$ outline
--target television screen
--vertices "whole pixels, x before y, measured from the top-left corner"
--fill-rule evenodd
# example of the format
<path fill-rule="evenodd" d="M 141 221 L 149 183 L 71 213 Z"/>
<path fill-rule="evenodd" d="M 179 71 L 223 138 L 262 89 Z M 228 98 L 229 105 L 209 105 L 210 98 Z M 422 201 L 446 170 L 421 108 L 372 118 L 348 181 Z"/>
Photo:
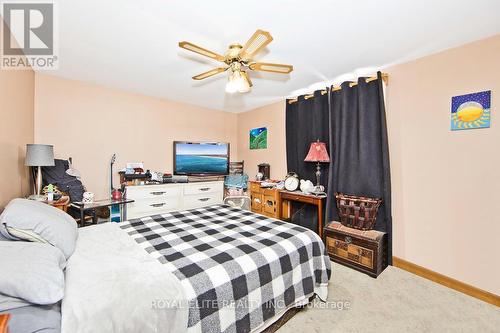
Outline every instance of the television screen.
<path fill-rule="evenodd" d="M 174 173 L 181 175 L 199 174 L 216 175 L 226 175 L 229 171 L 229 143 L 212 143 L 190 142 L 180 142 L 176 141 L 174 144 Z"/>

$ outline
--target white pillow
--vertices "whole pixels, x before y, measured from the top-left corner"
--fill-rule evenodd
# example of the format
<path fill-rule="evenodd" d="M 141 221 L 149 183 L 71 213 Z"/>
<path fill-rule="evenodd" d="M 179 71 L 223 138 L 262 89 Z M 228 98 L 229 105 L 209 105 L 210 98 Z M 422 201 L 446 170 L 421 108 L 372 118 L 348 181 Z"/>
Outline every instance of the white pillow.
<path fill-rule="evenodd" d="M 25 301 L 19 298 L 17 298 L 5 295 L 0 293 L 0 313 L 4 311 L 6 311 L 22 307 L 31 305 L 31 303 Z"/>
<path fill-rule="evenodd" d="M 8 233 L 6 229 L 4 224 L 0 223 L 0 241 L 4 241 L 19 240 L 15 237 L 14 237 Z"/>
<path fill-rule="evenodd" d="M 76 222 L 72 217 L 61 210 L 43 203 L 25 199 L 13 199 L 7 206 L 0 216 L 0 224 L 3 224 L 9 234 L 19 239 L 31 241 L 46 242 L 60 249 L 67 260 L 74 251 L 78 234 Z"/>
<path fill-rule="evenodd" d="M 48 244 L 32 242 L 12 241 L 14 242 L 0 242 L 0 294 L 24 300 L 30 303 L 45 305 L 46 304 L 53 304 L 61 300 L 64 294 L 64 274 L 63 270 L 66 264 L 66 261 L 62 252 L 57 248 Z"/>

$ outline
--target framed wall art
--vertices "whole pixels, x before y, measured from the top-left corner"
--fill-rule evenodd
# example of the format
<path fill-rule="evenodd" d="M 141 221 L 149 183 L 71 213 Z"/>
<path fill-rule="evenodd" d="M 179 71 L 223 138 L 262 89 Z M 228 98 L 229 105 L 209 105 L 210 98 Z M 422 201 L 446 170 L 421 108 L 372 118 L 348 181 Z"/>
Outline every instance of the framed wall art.
<path fill-rule="evenodd" d="M 452 97 L 451 110 L 451 131 L 459 130 L 485 128 L 490 128 L 491 106 L 491 91 L 483 91 L 480 92 L 457 96 Z"/>
<path fill-rule="evenodd" d="M 259 128 L 251 129 L 250 132 L 250 138 L 249 145 L 250 149 L 266 149 L 267 147 L 267 139 L 268 131 L 266 127 L 261 127 Z"/>

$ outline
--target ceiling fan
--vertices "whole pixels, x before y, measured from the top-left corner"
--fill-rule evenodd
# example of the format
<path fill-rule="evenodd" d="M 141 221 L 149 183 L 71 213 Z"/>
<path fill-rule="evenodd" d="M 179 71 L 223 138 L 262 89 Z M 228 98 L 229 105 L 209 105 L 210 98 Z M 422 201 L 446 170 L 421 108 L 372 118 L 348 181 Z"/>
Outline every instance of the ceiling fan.
<path fill-rule="evenodd" d="M 213 52 L 186 41 L 179 42 L 179 47 L 183 48 L 189 51 L 194 52 L 224 63 L 226 66 L 222 67 L 218 67 L 192 77 L 195 80 L 202 80 L 217 74 L 230 70 L 226 87 L 226 92 L 231 93 L 238 92 L 243 93 L 248 92 L 253 85 L 247 72 L 249 70 L 270 72 L 286 74 L 290 73 L 293 69 L 292 65 L 270 63 L 254 62 L 251 58 L 269 44 L 273 39 L 269 32 L 258 29 L 251 37 L 244 46 L 236 43 L 230 45 L 224 55 Z"/>

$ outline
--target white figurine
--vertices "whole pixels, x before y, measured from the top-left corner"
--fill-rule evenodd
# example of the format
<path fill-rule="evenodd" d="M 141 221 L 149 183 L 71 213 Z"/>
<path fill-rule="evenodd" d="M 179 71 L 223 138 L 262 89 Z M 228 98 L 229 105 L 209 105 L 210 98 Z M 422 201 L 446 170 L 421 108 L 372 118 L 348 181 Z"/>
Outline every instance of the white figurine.
<path fill-rule="evenodd" d="M 306 180 L 302 179 L 300 181 L 300 190 L 306 194 L 311 193 L 314 191 L 314 185 L 310 180 Z"/>

